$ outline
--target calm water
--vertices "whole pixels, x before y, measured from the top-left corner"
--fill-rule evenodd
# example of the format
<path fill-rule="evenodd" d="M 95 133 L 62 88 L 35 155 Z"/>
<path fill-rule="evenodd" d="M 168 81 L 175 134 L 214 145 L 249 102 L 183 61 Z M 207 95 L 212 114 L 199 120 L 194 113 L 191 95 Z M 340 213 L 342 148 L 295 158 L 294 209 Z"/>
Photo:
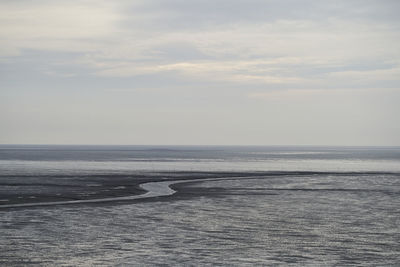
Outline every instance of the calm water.
<path fill-rule="evenodd" d="M 173 195 L 125 202 L 94 203 L 16 208 L 0 208 L 0 265 L 73 266 L 111 265 L 122 266 L 182 265 L 187 266 L 262 266 L 269 265 L 350 266 L 400 266 L 400 148 L 286 147 L 161 147 L 139 146 L 0 146 L 0 207 L 18 201 L 22 203 L 57 198 L 87 198 L 90 191 L 97 198 L 117 194 L 126 195 L 125 187 L 139 182 L 193 178 L 209 180 L 171 186 L 178 192 Z"/>

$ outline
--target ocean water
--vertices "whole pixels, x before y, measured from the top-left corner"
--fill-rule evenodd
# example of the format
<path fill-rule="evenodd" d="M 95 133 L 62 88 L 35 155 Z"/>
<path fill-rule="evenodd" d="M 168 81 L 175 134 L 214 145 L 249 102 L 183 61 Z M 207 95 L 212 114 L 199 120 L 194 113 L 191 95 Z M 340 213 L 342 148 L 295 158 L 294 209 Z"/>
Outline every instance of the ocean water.
<path fill-rule="evenodd" d="M 1 145 L 0 150 L 0 265 L 9 266 L 252 266 L 400 266 L 400 147 L 253 147 L 149 146 L 11 146 Z"/>

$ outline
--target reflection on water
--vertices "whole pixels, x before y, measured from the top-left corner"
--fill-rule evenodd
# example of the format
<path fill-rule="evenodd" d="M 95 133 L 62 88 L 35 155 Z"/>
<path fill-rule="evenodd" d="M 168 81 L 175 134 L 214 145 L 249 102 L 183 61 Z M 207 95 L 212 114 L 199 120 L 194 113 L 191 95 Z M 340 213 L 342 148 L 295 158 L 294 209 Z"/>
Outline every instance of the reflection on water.
<path fill-rule="evenodd" d="M 159 149 L 149 146 L 10 146 L 0 145 L 0 173 L 12 175 L 28 175 L 102 174 L 106 173 L 121 174 L 128 174 L 140 171 L 280 171 L 371 171 L 400 172 L 400 147 L 388 148 L 372 148 L 298 147 L 208 147 L 194 146 L 163 147 Z"/>
<path fill-rule="evenodd" d="M 94 265 L 152 265 L 156 264 L 181 265 L 258 265 L 280 263 L 285 265 L 292 263 L 303 265 L 311 264 L 324 265 L 395 265 L 400 262 L 398 246 L 400 239 L 399 215 L 400 211 L 400 193 L 399 176 L 382 176 L 364 175 L 359 177 L 336 176 L 316 177 L 270 177 L 263 179 L 246 179 L 211 181 L 186 185 L 188 191 L 193 193 L 190 199 L 181 194 L 157 201 L 122 205 L 45 207 L 29 210 L 10 210 L 1 214 L 2 257 L 0 262 L 10 264 L 37 263 L 41 265 L 47 263 L 89 266 Z"/>
<path fill-rule="evenodd" d="M 184 178 L 192 179 L 193 173 L 180 171 L 202 170 L 202 178 L 222 177 L 210 171 L 236 171 L 236 176 L 246 176 L 243 171 L 286 171 L 260 177 L 260 173 L 253 173 L 253 177 L 228 180 L 221 179 L 177 184 L 171 187 L 178 192 L 169 196 L 156 196 L 152 199 L 104 203 L 82 203 L 78 205 L 30 207 L 0 210 L 0 265 L 9 266 L 91 266 L 95 265 L 138 266 L 168 265 L 201 266 L 205 265 L 246 266 L 282 265 L 395 266 L 400 265 L 400 148 L 341 148 L 239 147 L 161 147 L 15 146 L 0 146 L 0 205 L 6 205 L 7 198 L 22 201 L 19 197 L 40 197 L 49 199 L 66 198 L 91 198 L 93 194 L 112 197 L 120 192 L 140 194 L 144 192 L 134 189 L 138 182 L 170 181 Z M 167 188 L 150 183 L 158 193 Z M 304 173 L 300 175 L 297 171 L 319 171 L 324 173 Z M 168 175 L 171 180 L 163 180 Z"/>

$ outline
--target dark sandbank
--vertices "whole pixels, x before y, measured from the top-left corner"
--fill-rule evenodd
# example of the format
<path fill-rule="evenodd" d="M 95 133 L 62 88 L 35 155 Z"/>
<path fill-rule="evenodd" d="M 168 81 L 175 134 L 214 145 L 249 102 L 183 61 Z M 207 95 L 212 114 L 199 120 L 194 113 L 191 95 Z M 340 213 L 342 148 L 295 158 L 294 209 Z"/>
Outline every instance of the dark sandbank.
<path fill-rule="evenodd" d="M 332 173 L 310 172 L 146 172 L 144 173 L 128 175 L 110 174 L 97 175 L 49 176 L 0 176 L 0 207 L 6 205 L 31 203 L 64 201 L 79 200 L 88 200 L 132 196 L 147 193 L 139 185 L 149 182 L 191 180 L 186 183 L 177 183 L 169 186 L 177 192 L 170 196 L 160 197 L 156 197 L 152 199 L 139 199 L 131 201 L 154 201 L 172 199 L 182 199 L 202 196 L 215 197 L 223 197 L 224 195 L 243 194 L 241 190 L 237 189 L 234 191 L 219 187 L 207 188 L 192 185 L 195 183 L 208 179 L 230 178 L 235 179 L 242 177 L 255 178 L 265 178 L 277 176 L 289 176 L 320 175 L 327 174 L 332 175 L 355 174 L 353 173 Z M 260 192 L 251 192 L 257 194 Z M 119 203 L 122 201 L 115 201 Z"/>
<path fill-rule="evenodd" d="M 81 200 L 98 199 L 139 195 L 147 192 L 138 185 L 149 182 L 155 182 L 173 180 L 182 180 L 211 178 L 232 177 L 244 176 L 244 173 L 208 172 L 163 172 L 161 173 L 147 173 L 127 175 L 106 174 L 102 175 L 92 175 L 54 176 L 0 176 L 0 207 L 4 205 L 28 203 L 51 202 L 74 200 Z M 249 173 L 245 175 L 256 175 L 256 173 Z"/>

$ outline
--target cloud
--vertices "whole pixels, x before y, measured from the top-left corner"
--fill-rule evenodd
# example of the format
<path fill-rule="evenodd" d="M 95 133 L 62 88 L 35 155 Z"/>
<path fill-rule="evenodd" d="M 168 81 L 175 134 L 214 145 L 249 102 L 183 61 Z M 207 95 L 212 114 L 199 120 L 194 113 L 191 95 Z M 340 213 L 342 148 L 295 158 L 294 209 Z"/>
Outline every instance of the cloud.
<path fill-rule="evenodd" d="M 119 17 L 116 13 L 113 5 L 106 2 L 98 1 L 95 6 L 93 1 L 70 1 L 66 2 L 54 1 L 36 1 L 32 2 L 20 1 L 2 1 L 0 4 L 0 36 L 2 43 L 3 56 L 11 56 L 15 55 L 15 48 L 22 49 L 54 50 L 69 51 L 86 51 L 90 50 L 90 43 L 98 38 L 108 36 L 116 29 L 115 25 Z"/>
<path fill-rule="evenodd" d="M 397 46 L 400 41 L 396 20 L 391 15 L 397 3 L 389 0 L 385 6 L 375 1 L 361 2 L 357 1 L 328 3 L 323 4 L 313 1 L 234 1 L 193 1 L 187 2 L 178 0 L 158 1 L 135 1 L 134 2 L 86 1 L 58 2 L 50 1 L 25 2 L 7 1 L 1 3 L 0 15 L 1 19 L 0 37 L 3 41 L 0 47 L 2 56 L 22 56 L 33 63 L 39 59 L 24 52 L 28 50 L 45 51 L 76 52 L 76 56 L 59 63 L 80 69 L 93 69 L 86 74 L 104 77 L 132 77 L 140 75 L 166 74 L 179 77 L 254 84 L 282 84 L 303 83 L 309 86 L 325 79 L 362 77 L 366 72 L 351 68 L 366 62 L 373 68 L 378 68 L 382 63 L 391 64 L 394 70 L 400 63 L 400 57 Z M 392 70 L 369 72 L 368 78 L 397 80 Z M 342 73 L 335 71 L 337 67 L 347 70 Z M 43 72 L 52 73 L 49 66 Z"/>
<path fill-rule="evenodd" d="M 290 0 L 238 0 L 234 1 L 226 0 L 195 0 L 191 1 L 175 0 L 164 1 L 162 0 L 148 0 L 144 1 L 135 1 L 135 4 L 125 8 L 127 14 L 136 13 L 136 12 L 149 19 L 142 22 L 141 26 L 148 28 L 162 30 L 172 29 L 187 30 L 195 30 L 229 24 L 254 24 L 267 22 L 270 23 L 280 20 L 310 20 L 323 22 L 332 18 L 337 18 L 346 20 L 379 21 L 398 24 L 397 11 L 400 6 L 399 2 L 395 0 L 387 0 L 383 5 L 381 1 L 375 0 L 356 0 L 348 1 L 340 0 L 336 1 Z M 133 17 L 132 21 L 137 22 Z"/>
<path fill-rule="evenodd" d="M 341 121 L 346 118 L 345 126 L 353 127 L 352 116 L 363 121 L 363 129 L 390 129 L 397 121 L 400 80 L 400 21 L 398 15 L 400 0 L 354 0 L 321 1 L 307 0 L 192 0 L 151 0 L 121 1 L 91 0 L 54 1 L 47 0 L 16 1 L 5 0 L 0 2 L 0 120 L 9 134 L 7 138 L 0 131 L 0 140 L 11 140 L 17 131 L 22 134 L 16 142 L 24 142 L 24 136 L 32 136 L 31 140 L 43 140 L 54 124 L 60 127 L 56 135 L 61 137 L 69 124 L 73 132 L 89 121 L 95 126 L 85 128 L 85 136 L 94 136 L 105 129 L 110 133 L 110 138 L 124 136 L 127 143 L 138 129 L 136 125 L 142 125 L 143 142 L 152 143 L 159 141 L 147 139 L 151 131 L 157 137 L 171 120 L 175 127 L 196 129 L 192 140 L 178 131 L 174 132 L 175 140 L 195 143 L 217 125 L 222 132 L 229 133 L 239 130 L 247 137 L 259 132 L 257 143 L 274 143 L 265 141 L 271 129 L 270 125 L 285 125 L 285 131 L 277 130 L 275 143 L 294 143 L 290 139 L 321 128 L 319 124 L 334 132 L 341 128 Z M 385 136 L 398 145 L 398 133 L 389 131 L 372 140 L 377 144 Z M 337 140 L 327 132 L 325 137 L 311 134 L 308 140 Z M 113 128 L 125 129 L 127 133 L 112 135 Z M 353 141 L 358 142 L 360 134 L 354 130 Z M 344 135 L 342 139 L 331 143 L 349 142 Z M 286 132 L 289 139 L 278 139 Z M 224 125 L 223 121 L 231 121 L 231 125 Z M 309 128 L 299 125 L 302 120 Z M 319 116 L 318 123 L 314 124 L 314 118 Z M 85 143 L 76 137 L 76 143 Z M 180 114 L 186 115 L 183 123 Z M 244 137 L 239 143 L 247 143 Z M 109 121 L 113 127 L 106 127 Z"/>

